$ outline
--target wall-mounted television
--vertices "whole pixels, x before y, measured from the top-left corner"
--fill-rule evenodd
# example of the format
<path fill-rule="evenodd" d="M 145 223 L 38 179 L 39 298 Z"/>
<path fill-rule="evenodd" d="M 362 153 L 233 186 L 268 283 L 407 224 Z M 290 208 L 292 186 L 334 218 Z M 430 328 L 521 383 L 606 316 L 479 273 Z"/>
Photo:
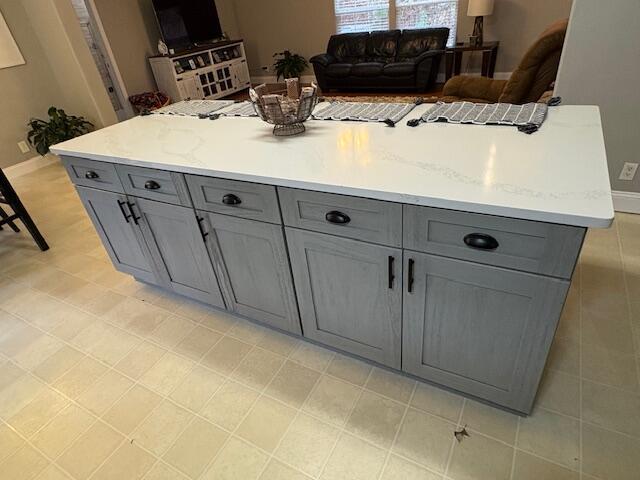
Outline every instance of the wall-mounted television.
<path fill-rule="evenodd" d="M 177 51 L 183 50 L 199 44 L 204 44 L 212 42 L 222 37 L 222 31 L 216 6 L 214 0 L 153 0 L 153 4 L 163 40 L 168 47 Z"/>

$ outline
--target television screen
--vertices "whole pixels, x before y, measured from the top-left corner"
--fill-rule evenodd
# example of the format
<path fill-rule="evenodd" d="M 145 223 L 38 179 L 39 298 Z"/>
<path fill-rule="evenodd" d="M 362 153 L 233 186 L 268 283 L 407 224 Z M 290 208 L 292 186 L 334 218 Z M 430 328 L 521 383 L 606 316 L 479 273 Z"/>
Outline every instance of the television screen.
<path fill-rule="evenodd" d="M 214 0 L 152 0 L 163 39 L 169 48 L 176 50 L 188 48 L 196 44 L 206 43 L 221 37 L 222 32 L 216 7 Z"/>

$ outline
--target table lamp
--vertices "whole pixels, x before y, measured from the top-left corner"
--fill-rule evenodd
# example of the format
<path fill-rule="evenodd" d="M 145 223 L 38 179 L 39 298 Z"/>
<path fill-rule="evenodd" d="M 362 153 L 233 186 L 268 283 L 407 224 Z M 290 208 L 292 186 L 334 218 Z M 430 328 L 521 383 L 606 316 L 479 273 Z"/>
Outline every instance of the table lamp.
<path fill-rule="evenodd" d="M 467 15 L 476 17 L 475 20 L 473 33 L 470 39 L 470 44 L 475 45 L 482 45 L 483 41 L 483 17 L 493 13 L 494 5 L 494 0 L 469 0 Z"/>

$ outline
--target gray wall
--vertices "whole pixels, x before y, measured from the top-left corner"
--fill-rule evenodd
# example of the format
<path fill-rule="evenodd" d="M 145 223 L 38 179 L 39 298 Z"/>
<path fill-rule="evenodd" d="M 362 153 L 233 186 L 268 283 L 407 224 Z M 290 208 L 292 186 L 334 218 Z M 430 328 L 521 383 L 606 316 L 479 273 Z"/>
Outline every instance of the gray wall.
<path fill-rule="evenodd" d="M 638 123 L 638 107 L 640 103 L 640 0 L 616 0 L 610 3 L 599 0 L 575 0 L 557 81 L 556 94 L 562 96 L 564 104 L 594 104 L 600 106 L 604 130 L 612 188 L 616 190 L 640 192 L 640 172 L 632 182 L 617 180 L 624 162 L 640 162 L 640 137 Z"/>

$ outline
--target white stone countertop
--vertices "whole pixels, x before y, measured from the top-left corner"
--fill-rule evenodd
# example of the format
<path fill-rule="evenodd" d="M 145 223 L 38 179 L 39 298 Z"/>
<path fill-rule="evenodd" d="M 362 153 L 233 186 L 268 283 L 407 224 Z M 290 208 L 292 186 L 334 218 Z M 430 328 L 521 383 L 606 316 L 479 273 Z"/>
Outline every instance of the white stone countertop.
<path fill-rule="evenodd" d="M 53 153 L 116 163 L 364 197 L 397 202 L 586 227 L 609 227 L 614 215 L 599 108 L 594 106 L 563 106 L 550 108 L 548 118 L 538 132 L 528 136 L 513 127 L 444 124 L 422 124 L 414 128 L 406 126 L 406 121 L 422 114 L 431 105 L 420 105 L 393 128 L 380 123 L 326 121 L 308 120 L 306 133 L 292 137 L 273 137 L 270 126 L 256 118 L 223 117 L 214 121 L 195 118 L 160 115 L 138 117 L 51 147 Z"/>

